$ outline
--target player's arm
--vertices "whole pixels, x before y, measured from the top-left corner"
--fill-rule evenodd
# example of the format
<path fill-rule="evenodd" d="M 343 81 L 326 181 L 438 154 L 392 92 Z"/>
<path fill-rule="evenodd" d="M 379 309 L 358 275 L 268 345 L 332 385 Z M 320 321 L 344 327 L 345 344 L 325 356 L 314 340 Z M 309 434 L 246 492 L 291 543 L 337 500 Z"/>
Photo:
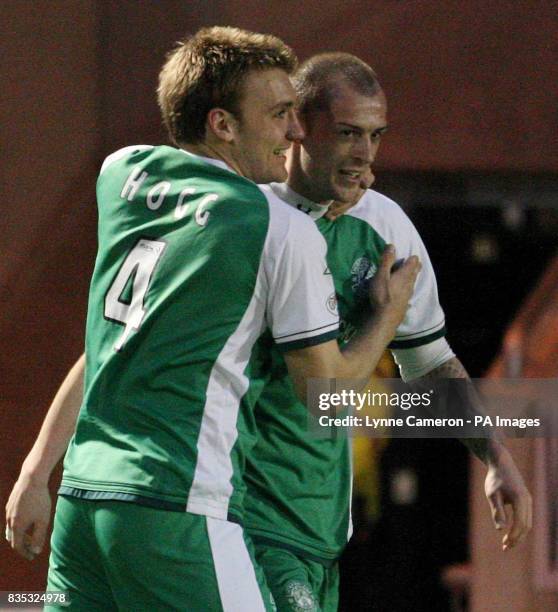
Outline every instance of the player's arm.
<path fill-rule="evenodd" d="M 461 409 L 475 413 L 478 405 L 474 388 L 465 369 L 456 357 L 443 336 L 444 328 L 444 316 L 439 302 L 435 274 L 426 249 L 418 233 L 410 221 L 399 209 L 392 206 L 385 211 L 393 215 L 393 226 L 398 230 L 391 236 L 387 236 L 394 241 L 401 256 L 412 253 L 418 254 L 422 264 L 421 274 L 417 282 L 412 300 L 414 308 L 410 309 L 391 346 L 394 357 L 400 368 L 402 378 L 419 389 L 429 390 L 436 379 L 460 378 L 468 381 L 460 391 L 460 398 L 466 403 Z M 490 505 L 495 526 L 499 529 L 507 527 L 503 540 L 504 549 L 513 546 L 530 531 L 532 520 L 532 504 L 531 497 L 519 472 L 509 453 L 501 443 L 493 439 L 462 439 L 464 444 L 487 465 L 488 471 L 485 483 L 485 492 Z M 509 522 L 504 509 L 505 503 L 513 507 L 513 520 Z M 418 346 L 408 345 L 408 339 L 419 337 L 423 343 Z"/>
<path fill-rule="evenodd" d="M 288 370 L 300 398 L 306 402 L 307 381 L 314 378 L 360 380 L 364 384 L 368 381 L 387 346 L 394 336 L 395 332 L 405 315 L 420 267 L 418 257 L 410 257 L 397 270 L 393 271 L 396 255 L 393 247 L 388 245 L 377 273 L 370 285 L 369 295 L 371 303 L 371 313 L 360 334 L 352 340 L 341 350 L 335 340 L 313 346 L 296 350 L 287 350 L 284 355 Z"/>
<path fill-rule="evenodd" d="M 493 521 L 497 530 L 506 529 L 501 543 L 504 550 L 512 547 L 522 540 L 532 527 L 532 498 L 518 469 L 510 454 L 501 441 L 492 437 L 465 439 L 460 440 L 488 467 L 485 483 L 485 492 L 491 511 Z M 456 357 L 452 357 L 425 375 L 411 382 L 412 386 L 419 388 L 431 386 L 432 380 L 453 378 L 466 380 L 464 392 L 460 397 L 467 405 L 462 408 L 473 412 L 477 411 L 478 399 L 475 389 L 464 367 Z M 505 505 L 511 505 L 513 516 L 507 514 Z"/>
<path fill-rule="evenodd" d="M 35 443 L 23 463 L 19 477 L 13 488 L 6 506 L 6 536 L 12 547 L 21 555 L 31 560 L 43 549 L 51 513 L 51 500 L 48 486 L 48 482 L 51 474 L 65 452 L 74 430 L 83 395 L 83 378 L 86 358 L 82 355 L 70 371 L 58 391 L 49 409 Z"/>

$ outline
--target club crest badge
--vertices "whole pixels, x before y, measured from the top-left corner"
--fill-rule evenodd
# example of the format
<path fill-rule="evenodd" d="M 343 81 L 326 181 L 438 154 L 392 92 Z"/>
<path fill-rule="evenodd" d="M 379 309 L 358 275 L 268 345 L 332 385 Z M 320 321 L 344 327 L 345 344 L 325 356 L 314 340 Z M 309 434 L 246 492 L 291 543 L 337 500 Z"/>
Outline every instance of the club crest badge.
<path fill-rule="evenodd" d="M 335 293 L 332 293 L 328 298 L 326 304 L 327 308 L 331 314 L 336 315 L 338 315 L 338 307 L 337 298 Z"/>
<path fill-rule="evenodd" d="M 295 581 L 290 581 L 286 586 L 287 598 L 293 612 L 318 612 L 318 607 L 315 598 L 309 586 L 303 582 Z"/>
<path fill-rule="evenodd" d="M 361 257 L 356 259 L 351 269 L 351 279 L 353 292 L 359 297 L 366 296 L 368 281 L 377 273 L 377 266 L 366 257 Z"/>

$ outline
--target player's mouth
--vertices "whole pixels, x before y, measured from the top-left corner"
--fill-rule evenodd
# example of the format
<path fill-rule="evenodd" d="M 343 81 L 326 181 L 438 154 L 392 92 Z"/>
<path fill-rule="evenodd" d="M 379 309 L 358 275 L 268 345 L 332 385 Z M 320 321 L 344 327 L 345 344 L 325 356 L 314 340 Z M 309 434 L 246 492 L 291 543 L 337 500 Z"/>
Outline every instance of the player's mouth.
<path fill-rule="evenodd" d="M 346 169 L 340 169 L 339 173 L 346 181 L 351 183 L 360 184 L 361 179 L 362 175 L 362 171 Z"/>
<path fill-rule="evenodd" d="M 287 152 L 290 148 L 290 144 L 288 147 L 283 147 L 274 149 L 273 154 L 274 152 L 274 155 L 286 160 L 286 156 Z"/>

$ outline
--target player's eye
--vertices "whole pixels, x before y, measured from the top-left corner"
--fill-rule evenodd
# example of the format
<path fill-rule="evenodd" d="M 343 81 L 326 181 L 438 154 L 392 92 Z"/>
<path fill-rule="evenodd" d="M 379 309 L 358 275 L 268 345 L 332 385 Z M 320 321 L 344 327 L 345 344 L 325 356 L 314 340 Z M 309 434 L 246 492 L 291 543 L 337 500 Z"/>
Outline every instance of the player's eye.
<path fill-rule="evenodd" d="M 286 117 L 287 113 L 287 109 L 282 109 L 276 113 L 275 116 L 275 117 L 279 118 L 283 118 Z"/>
<path fill-rule="evenodd" d="M 357 133 L 355 130 L 347 128 L 344 128 L 339 131 L 339 134 L 346 137 L 350 137 L 356 135 Z"/>
<path fill-rule="evenodd" d="M 371 137 L 373 141 L 377 141 L 381 139 L 386 133 L 388 130 L 387 126 L 372 133 Z"/>

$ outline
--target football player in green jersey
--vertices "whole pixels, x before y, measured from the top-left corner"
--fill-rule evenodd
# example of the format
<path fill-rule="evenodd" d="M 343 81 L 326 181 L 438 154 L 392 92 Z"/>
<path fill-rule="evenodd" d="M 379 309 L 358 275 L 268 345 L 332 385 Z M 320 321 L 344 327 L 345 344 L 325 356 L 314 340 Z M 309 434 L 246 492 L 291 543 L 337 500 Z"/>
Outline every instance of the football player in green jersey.
<path fill-rule="evenodd" d="M 304 398 L 307 378 L 358 378 L 369 374 L 405 313 L 420 265 L 415 255 L 393 273 L 394 249 L 387 249 L 370 296 L 375 309 L 363 325 L 364 333 L 339 351 L 336 340 L 338 321 L 325 259 L 325 244 L 311 219 L 280 202 L 272 192 L 262 192 L 254 182 L 285 180 L 285 154 L 291 142 L 304 136 L 294 112 L 295 94 L 287 76 L 296 63 L 292 53 L 279 39 L 229 28 L 210 28 L 184 40 L 170 55 L 160 75 L 159 103 L 175 147 L 130 146 L 106 158 L 96 186 L 99 212 L 99 248 L 89 296 L 85 360 L 78 361 L 62 391 L 62 404 L 84 394 L 76 429 L 67 453 L 54 526 L 48 589 L 69 591 L 75 609 L 127 609 L 272 610 L 273 603 L 242 527 L 244 460 L 257 436 L 252 407 L 263 378 L 256 342 L 266 329 L 282 352 L 298 393 Z M 62 407 L 57 403 L 26 463 L 24 481 L 7 504 L 7 536 L 13 547 L 33 557 L 44 538 L 44 523 L 34 522 L 35 533 L 24 535 L 29 525 L 15 510 L 22 488 L 42 487 L 41 510 L 45 508 L 45 476 L 62 453 L 68 428 L 55 432 Z M 42 446 L 52 433 L 54 444 Z"/>
<path fill-rule="evenodd" d="M 396 203 L 371 189 L 362 191 L 361 183 L 370 181 L 370 169 L 387 126 L 386 97 L 373 70 L 359 59 L 345 53 L 315 55 L 300 66 L 293 79 L 298 95 L 299 115 L 305 130 L 305 140 L 294 145 L 289 158 L 289 178 L 286 184 L 271 183 L 269 189 L 288 203 L 314 218 L 328 245 L 328 266 L 334 277 L 341 320 L 340 344 L 349 340 L 360 329 L 367 282 L 376 273 L 385 244 L 393 243 L 401 256 L 418 255 L 423 264 L 409 308 L 390 345 L 404 379 L 418 385 L 434 378 L 467 378 L 467 374 L 445 339 L 444 315 L 439 303 L 435 275 L 425 248 L 414 226 Z M 249 454 L 245 479 L 247 486 L 245 524 L 256 545 L 257 555 L 280 610 L 337 610 L 337 561 L 351 533 L 351 468 L 350 447 L 346 435 L 322 439 L 309 434 L 305 410 L 297 398 L 283 358 L 275 351 L 272 373 L 255 408 L 258 423 L 263 423 L 257 444 Z M 505 528 L 503 547 L 510 548 L 525 536 L 531 526 L 531 497 L 508 451 L 494 440 L 463 440 L 488 467 L 485 488 L 496 528 Z M 505 504 L 511 504 L 513 517 L 506 521 Z"/>

